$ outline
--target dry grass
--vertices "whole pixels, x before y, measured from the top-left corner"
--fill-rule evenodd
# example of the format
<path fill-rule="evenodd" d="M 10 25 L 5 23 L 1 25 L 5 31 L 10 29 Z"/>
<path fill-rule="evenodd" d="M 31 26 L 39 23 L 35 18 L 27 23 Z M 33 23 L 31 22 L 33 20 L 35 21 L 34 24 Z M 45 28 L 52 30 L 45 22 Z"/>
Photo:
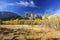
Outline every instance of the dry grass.
<path fill-rule="evenodd" d="M 45 25 L 45 27 L 42 25 L 0 25 L 1 29 L 0 27 L 0 33 L 1 37 L 0 35 L 0 40 L 6 40 L 4 39 L 10 40 L 8 39 L 13 40 L 60 40 L 60 31 L 53 29 L 55 28 L 46 27 Z M 6 35 L 6 33 L 7 33 L 7 34 Z"/>

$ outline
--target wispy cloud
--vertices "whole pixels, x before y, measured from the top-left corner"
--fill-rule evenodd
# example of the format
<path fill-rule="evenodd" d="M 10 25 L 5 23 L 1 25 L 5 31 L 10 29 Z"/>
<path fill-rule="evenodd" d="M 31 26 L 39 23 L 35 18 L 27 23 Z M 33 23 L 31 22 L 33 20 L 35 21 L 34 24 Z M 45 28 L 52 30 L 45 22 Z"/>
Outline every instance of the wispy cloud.
<path fill-rule="evenodd" d="M 11 3 L 3 2 L 0 4 L 7 6 L 24 6 L 31 7 L 35 7 L 36 6 L 34 2 L 32 1 L 29 2 L 25 1 L 21 1 L 19 2 Z"/>
<path fill-rule="evenodd" d="M 60 17 L 60 9 L 59 9 L 55 11 L 54 14 L 49 16 L 49 18 L 53 16 L 56 16 Z"/>
<path fill-rule="evenodd" d="M 28 6 L 35 7 L 35 3 L 32 1 L 29 2 L 25 1 L 19 1 L 21 2 L 16 2 L 17 5 Z"/>
<path fill-rule="evenodd" d="M 27 2 L 19 1 L 21 2 L 16 2 L 17 6 L 18 5 L 28 6 L 30 4 Z"/>
<path fill-rule="evenodd" d="M 60 8 L 58 11 L 57 9 L 54 15 L 56 16 L 60 16 Z"/>
<path fill-rule="evenodd" d="M 0 5 L 0 10 L 3 10 L 9 7 L 13 7 L 17 6 L 20 7 L 18 6 L 23 7 L 21 6 L 26 7 L 36 7 L 35 3 L 32 1 L 26 2 L 28 1 L 19 1 L 21 2 L 16 2 L 12 3 L 11 1 L 11 3 L 5 2 L 1 2 Z"/>
<path fill-rule="evenodd" d="M 16 4 L 12 3 L 7 3 L 8 6 L 14 6 Z"/>
<path fill-rule="evenodd" d="M 32 1 L 29 2 L 25 1 L 19 1 L 21 2 L 11 3 L 5 3 L 5 5 L 10 6 L 18 6 L 16 5 L 20 6 L 24 6 L 31 7 L 35 7 L 36 6 L 34 2 Z"/>

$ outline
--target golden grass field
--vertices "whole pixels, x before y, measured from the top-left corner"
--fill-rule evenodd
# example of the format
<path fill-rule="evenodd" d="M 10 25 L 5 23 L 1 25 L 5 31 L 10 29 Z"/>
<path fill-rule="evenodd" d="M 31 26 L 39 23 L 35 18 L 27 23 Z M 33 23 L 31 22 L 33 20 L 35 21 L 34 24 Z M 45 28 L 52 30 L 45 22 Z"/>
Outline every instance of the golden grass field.
<path fill-rule="evenodd" d="M 0 40 L 60 40 L 60 30 L 57 30 L 52 27 L 48 27 L 43 25 L 0 25 Z"/>

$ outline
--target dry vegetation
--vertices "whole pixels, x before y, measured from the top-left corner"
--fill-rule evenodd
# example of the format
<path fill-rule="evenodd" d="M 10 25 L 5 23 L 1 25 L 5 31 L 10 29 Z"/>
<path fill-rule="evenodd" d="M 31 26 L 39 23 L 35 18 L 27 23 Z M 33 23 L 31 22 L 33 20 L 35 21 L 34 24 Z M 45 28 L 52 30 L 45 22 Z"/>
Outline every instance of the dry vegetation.
<path fill-rule="evenodd" d="M 55 16 L 57 17 L 52 17 L 48 18 L 48 15 L 45 15 L 42 19 L 28 20 L 23 20 L 25 19 L 19 20 L 21 19 L 12 20 L 8 20 L 4 21 L 0 20 L 0 25 L 1 23 L 0 28 L 0 40 L 60 40 L 60 17 Z"/>
<path fill-rule="evenodd" d="M 60 31 L 59 30 L 55 30 L 52 26 L 51 28 L 49 27 L 43 27 L 43 25 L 0 25 L 0 40 L 60 40 Z"/>

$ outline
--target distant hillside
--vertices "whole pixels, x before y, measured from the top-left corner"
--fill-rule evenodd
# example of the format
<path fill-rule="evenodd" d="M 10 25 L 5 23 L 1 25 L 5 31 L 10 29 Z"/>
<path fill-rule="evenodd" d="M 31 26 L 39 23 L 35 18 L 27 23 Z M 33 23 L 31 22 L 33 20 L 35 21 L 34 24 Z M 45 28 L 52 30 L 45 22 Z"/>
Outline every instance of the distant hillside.
<path fill-rule="evenodd" d="M 11 12 L 2 11 L 1 13 L 0 11 L 0 20 L 7 20 L 12 19 L 21 18 L 21 16 L 15 13 Z"/>

